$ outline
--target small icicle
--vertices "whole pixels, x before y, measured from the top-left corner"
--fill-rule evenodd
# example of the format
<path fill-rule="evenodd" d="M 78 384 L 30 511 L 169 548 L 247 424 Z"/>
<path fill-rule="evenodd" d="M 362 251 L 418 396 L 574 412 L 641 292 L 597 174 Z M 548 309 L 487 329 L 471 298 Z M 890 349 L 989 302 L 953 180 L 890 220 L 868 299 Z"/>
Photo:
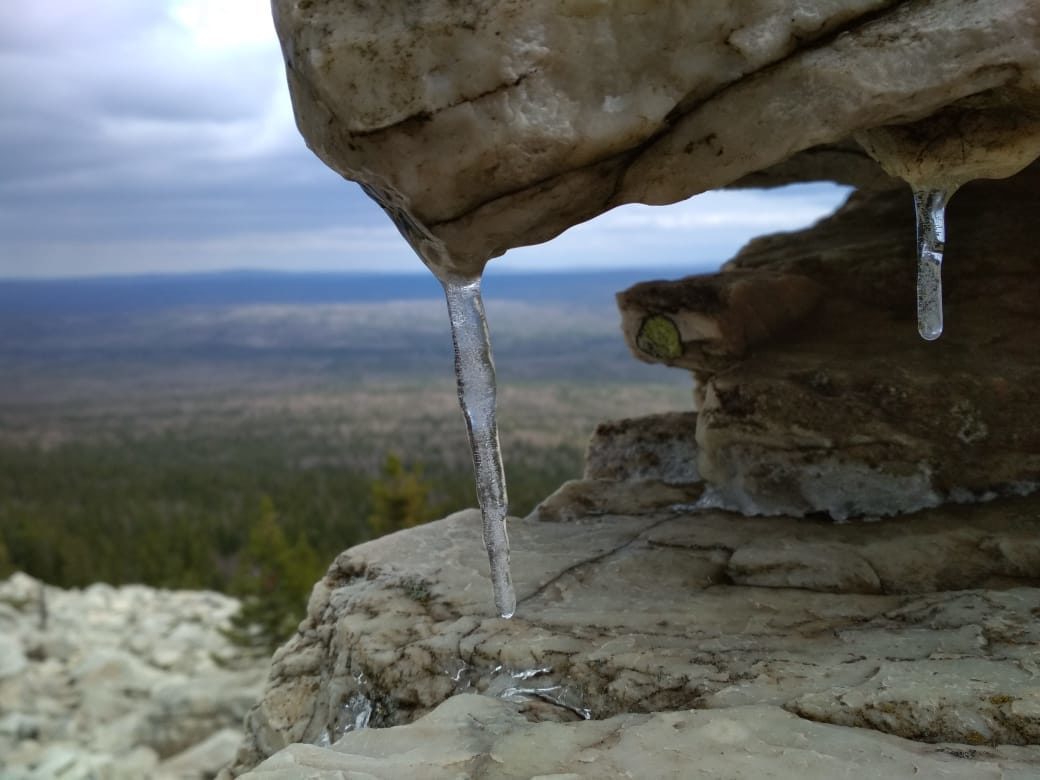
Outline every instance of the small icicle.
<path fill-rule="evenodd" d="M 496 382 L 489 335 L 480 289 L 481 277 L 464 279 L 441 279 L 447 302 L 455 356 L 455 368 L 459 401 L 465 418 L 472 454 L 478 499 L 482 515 L 484 544 L 488 553 L 496 608 L 502 618 L 512 618 L 516 607 L 516 599 L 511 579 L 509 563 L 509 546 L 506 527 L 507 495 L 496 420 Z"/>
<path fill-rule="evenodd" d="M 914 191 L 917 226 L 918 261 L 917 272 L 917 308 L 918 330 L 923 339 L 931 341 L 939 338 L 943 331 L 943 310 L 941 268 L 945 242 L 945 208 L 951 193 L 941 189 L 922 189 Z"/>

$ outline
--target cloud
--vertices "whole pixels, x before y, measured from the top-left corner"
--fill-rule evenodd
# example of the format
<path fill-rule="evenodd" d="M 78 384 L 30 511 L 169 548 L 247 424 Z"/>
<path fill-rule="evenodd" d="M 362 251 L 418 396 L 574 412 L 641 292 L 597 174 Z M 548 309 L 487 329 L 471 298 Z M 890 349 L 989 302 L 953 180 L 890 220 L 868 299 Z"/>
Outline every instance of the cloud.
<path fill-rule="evenodd" d="M 669 232 L 674 231 L 688 232 L 718 229 L 752 230 L 761 232 L 792 229 L 809 225 L 832 211 L 834 207 L 834 197 L 842 190 L 813 185 L 787 188 L 779 198 L 777 192 L 754 190 L 726 190 L 709 192 L 663 209 L 656 207 L 634 204 L 608 213 L 600 227 L 606 230 L 629 230 L 640 229 Z"/>
<path fill-rule="evenodd" d="M 807 227 L 834 211 L 850 192 L 848 188 L 826 183 L 794 185 L 775 190 L 727 190 L 707 192 L 671 206 L 649 206 L 634 204 L 620 207 L 584 224 L 573 227 L 546 245 L 513 250 L 497 262 L 504 268 L 549 268 L 570 265 L 596 265 L 602 267 L 673 266 L 695 272 L 716 268 L 732 256 L 752 237 L 760 234 L 795 230 Z"/>
<path fill-rule="evenodd" d="M 232 267 L 419 269 L 419 264 L 378 207 L 317 160 L 306 148 L 295 128 L 268 0 L 36 0 L 32 3 L 0 2 L 0 218 L 0 277 L 215 269 Z M 715 192 L 669 208 L 624 207 L 570 231 L 546 246 L 515 250 L 495 262 L 504 267 L 535 267 L 632 265 L 641 253 L 677 264 L 692 256 L 723 259 L 753 233 L 801 226 L 832 207 L 842 193 L 832 188 L 829 194 L 764 196 Z"/>
<path fill-rule="evenodd" d="M 11 243 L 34 268 L 33 276 L 41 278 L 92 275 L 102 266 L 106 274 L 128 274 L 152 272 L 197 272 L 226 269 L 279 270 L 290 268 L 324 271 L 415 271 L 421 266 L 396 229 L 388 224 L 382 226 L 324 227 L 272 232 L 261 230 L 207 236 L 126 238 L 117 241 L 100 239 L 76 241 L 81 270 L 70 269 L 67 262 L 69 244 L 61 240 L 35 240 Z M 148 263 L 142 263 L 142 257 L 148 257 Z"/>
<path fill-rule="evenodd" d="M 7 3 L 0 7 L 0 147 L 0 276 L 80 274 L 243 265 L 308 265 L 308 256 L 287 246 L 309 232 L 382 224 L 382 213 L 355 188 L 327 169 L 306 149 L 295 128 L 267 0 L 181 0 L 165 3 L 130 0 L 39 0 L 33 3 Z M 280 261 L 271 247 L 282 247 Z M 246 254 L 256 249 L 256 263 Z"/>
<path fill-rule="evenodd" d="M 203 4 L 178 2 L 161 11 L 162 5 L 107 1 L 88 4 L 47 0 L 38 4 L 10 4 L 4 12 L 8 36 L 0 41 L 0 72 L 5 74 L 0 90 L 7 118 L 1 126 L 4 170 L 3 191 L 51 184 L 60 187 L 92 181 L 77 175 L 85 172 L 100 178 L 106 171 L 130 186 L 160 175 L 193 173 L 190 168 L 234 158 L 262 157 L 278 151 L 301 150 L 289 109 L 279 51 L 269 21 L 264 35 L 229 35 L 227 46 L 204 46 L 199 43 L 215 36 L 202 21 L 193 29 L 177 18 L 187 8 Z M 224 1 L 250 11 L 253 19 L 269 13 L 264 0 Z"/>

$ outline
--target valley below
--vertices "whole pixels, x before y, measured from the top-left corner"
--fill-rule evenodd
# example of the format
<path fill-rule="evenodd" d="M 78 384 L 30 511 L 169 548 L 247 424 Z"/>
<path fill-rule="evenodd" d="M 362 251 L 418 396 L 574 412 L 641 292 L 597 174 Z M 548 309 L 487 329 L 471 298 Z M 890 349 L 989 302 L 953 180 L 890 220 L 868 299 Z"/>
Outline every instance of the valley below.
<path fill-rule="evenodd" d="M 151 278 L 87 285 L 78 297 L 57 283 L 39 283 L 21 296 L 0 284 L 6 306 L 0 321 L 0 575 L 20 570 L 56 586 L 138 582 L 157 586 L 231 589 L 251 532 L 270 513 L 287 545 L 301 544 L 314 578 L 341 549 L 374 536 L 476 504 L 464 427 L 455 397 L 451 344 L 443 303 L 428 286 L 415 289 L 392 278 L 353 286 L 348 276 L 302 282 L 273 275 L 246 296 L 233 275 L 200 281 L 194 293 L 174 276 L 164 285 Z M 689 380 L 631 359 L 619 334 L 615 306 L 603 286 L 624 281 L 590 276 L 586 283 L 570 279 L 558 293 L 573 299 L 536 301 L 534 293 L 553 284 L 501 283 L 503 295 L 487 299 L 500 385 L 499 418 L 513 514 L 524 515 L 563 481 L 580 476 L 585 443 L 596 423 L 606 419 L 689 407 Z M 410 508 L 394 517 L 376 518 L 379 491 L 412 492 Z M 395 286 L 407 297 L 394 300 Z"/>

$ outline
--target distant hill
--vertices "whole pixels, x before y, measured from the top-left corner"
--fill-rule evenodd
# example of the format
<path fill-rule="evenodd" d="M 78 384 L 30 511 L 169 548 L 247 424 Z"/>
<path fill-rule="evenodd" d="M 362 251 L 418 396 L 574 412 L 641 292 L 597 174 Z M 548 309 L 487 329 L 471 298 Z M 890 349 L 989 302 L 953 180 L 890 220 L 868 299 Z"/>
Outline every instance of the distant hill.
<path fill-rule="evenodd" d="M 153 311 L 184 306 L 229 306 L 251 304 L 369 303 L 385 301 L 440 299 L 441 287 L 431 274 L 296 273 L 236 271 L 216 273 L 96 277 L 36 280 L 0 280 L 0 321 L 6 315 L 61 315 Z M 484 284 L 485 298 L 533 303 L 564 302 L 581 306 L 613 306 L 613 294 L 641 280 L 681 276 L 677 269 L 633 269 L 595 272 L 527 273 L 487 272 Z"/>
<path fill-rule="evenodd" d="M 452 364 L 451 338 L 441 287 L 430 274 L 340 274 L 236 272 L 212 274 L 0 281 L 0 363 L 6 376 L 0 399 L 38 400 L 43 393 L 65 395 L 85 381 L 146 385 L 206 385 L 226 376 L 228 388 L 244 371 L 265 376 L 261 383 L 286 376 L 323 376 L 334 382 L 346 377 L 424 377 L 448 375 Z M 684 382 L 683 374 L 639 363 L 628 352 L 620 332 L 614 294 L 640 280 L 662 275 L 633 270 L 598 273 L 488 274 L 484 295 L 501 377 L 537 381 L 609 379 Z"/>

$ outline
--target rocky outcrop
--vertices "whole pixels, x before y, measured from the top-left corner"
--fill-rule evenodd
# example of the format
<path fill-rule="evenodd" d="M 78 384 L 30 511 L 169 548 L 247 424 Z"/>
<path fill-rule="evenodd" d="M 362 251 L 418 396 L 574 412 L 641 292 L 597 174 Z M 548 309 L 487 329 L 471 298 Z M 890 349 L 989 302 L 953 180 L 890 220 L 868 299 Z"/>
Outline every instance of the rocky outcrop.
<path fill-rule="evenodd" d="M 316 154 L 379 201 L 426 263 L 441 277 L 476 275 L 489 258 L 521 244 L 539 242 L 623 202 L 668 203 L 714 187 L 827 178 L 870 187 L 808 234 L 755 241 L 720 275 L 638 286 L 620 298 L 626 336 L 638 357 L 690 369 L 698 380 L 697 411 L 603 424 L 592 439 L 584 479 L 569 483 L 510 529 L 518 611 L 511 621 L 491 616 L 478 512 L 465 512 L 343 552 L 315 588 L 299 633 L 276 653 L 264 697 L 247 719 L 247 734 L 230 774 L 254 777 L 601 777 L 709 775 L 1031 777 L 1040 775 L 1040 497 L 1024 496 L 1040 478 L 1040 370 L 1035 345 L 1038 258 L 1030 234 L 1040 180 L 1027 166 L 1040 154 L 1040 18 L 1034 0 L 841 0 L 812 4 L 792 2 L 429 2 L 347 3 L 274 1 L 299 128 Z M 974 177 L 1010 176 L 998 186 L 965 184 L 949 210 L 948 332 L 937 345 L 920 342 L 913 327 L 913 208 L 899 181 L 952 190 Z"/>
<path fill-rule="evenodd" d="M 1040 499 L 1026 498 L 999 503 L 934 509 L 906 518 L 869 524 L 842 524 L 790 518 L 754 518 L 684 504 L 621 516 L 602 503 L 591 516 L 576 504 L 566 514 L 571 522 L 547 522 L 534 515 L 510 524 L 519 610 L 509 622 L 490 615 L 477 512 L 468 511 L 343 552 L 315 591 L 301 632 L 277 653 L 264 699 L 248 718 L 248 736 L 235 771 L 241 772 L 295 742 L 326 746 L 363 725 L 385 727 L 417 722 L 413 730 L 398 732 L 402 741 L 437 727 L 422 717 L 456 694 L 476 692 L 517 703 L 524 722 L 602 721 L 628 713 L 674 712 L 652 729 L 678 721 L 736 723 L 753 732 L 760 717 L 778 725 L 766 743 L 800 740 L 813 721 L 860 729 L 849 737 L 873 745 L 871 756 L 882 755 L 894 737 L 941 748 L 899 743 L 908 756 L 969 755 L 981 777 L 1011 755 L 1035 774 L 1040 766 L 1040 691 L 1036 653 L 1040 637 Z M 308 767 L 346 767 L 339 753 L 321 754 L 297 747 L 267 765 L 273 771 L 299 761 Z M 561 743 L 596 741 L 629 720 L 580 728 L 558 727 Z M 390 737 L 350 737 L 335 748 L 348 754 Z M 399 776 L 390 769 L 379 773 L 360 760 L 348 765 L 381 778 Z M 855 770 L 848 756 L 830 765 L 835 775 Z M 675 750 L 696 749 L 697 741 L 676 734 Z M 509 771 L 543 772 L 535 757 Z M 507 729 L 503 738 L 552 730 Z M 414 742 L 400 741 L 396 752 L 416 750 Z"/>
<path fill-rule="evenodd" d="M 383 206 L 430 265 L 442 272 L 475 274 L 489 258 L 515 246 L 547 240 L 571 226 L 625 202 L 666 203 L 737 182 L 824 178 L 875 184 L 887 181 L 860 144 L 864 144 L 895 173 L 946 180 L 1010 174 L 1040 154 L 1040 18 L 1033 0 L 914 0 L 831 0 L 822 3 L 778 2 L 618 2 L 503 0 L 488 3 L 422 2 L 353 3 L 276 0 L 274 9 L 299 127 L 314 152 L 342 175 L 362 183 Z"/>
<path fill-rule="evenodd" d="M 414 725 L 350 734 L 329 751 L 305 745 L 292 746 L 243 777 L 253 780 L 293 780 L 305 774 L 313 780 L 338 780 L 344 777 L 382 778 L 388 780 L 475 778 L 502 780 L 601 778 L 688 778 L 696 774 L 716 780 L 739 780 L 764 777 L 832 780 L 836 777 L 879 778 L 942 777 L 952 780 L 1021 779 L 1033 778 L 1035 767 L 1013 750 L 977 748 L 969 750 L 927 745 L 846 728 L 806 721 L 772 706 L 731 707 L 724 713 L 697 711 L 625 715 L 601 720 L 562 724 L 530 723 L 513 704 L 478 696 L 462 695 L 450 699 Z M 401 745 L 416 746 L 402 752 Z"/>
<path fill-rule="evenodd" d="M 0 775 L 7 780 L 167 780 L 211 777 L 232 758 L 241 739 L 241 720 L 259 695 L 267 662 L 247 659 L 220 633 L 238 608 L 238 601 L 216 593 L 156 590 L 142 586 L 113 587 L 97 583 L 81 591 L 52 588 L 19 573 L 0 583 Z"/>
<path fill-rule="evenodd" d="M 944 279 L 947 328 L 941 340 L 930 344 L 917 338 L 914 326 L 913 206 L 907 191 L 857 192 L 840 212 L 805 232 L 755 239 L 719 274 L 640 284 L 618 296 L 626 339 L 638 358 L 688 368 L 697 377 L 700 412 L 695 421 L 699 472 L 710 483 L 717 502 L 753 514 L 825 512 L 837 518 L 903 513 L 949 501 L 972 501 L 1033 490 L 1040 485 L 1040 359 L 1035 335 L 1040 324 L 1040 263 L 1033 217 L 1040 208 L 1040 171 L 1034 167 L 1011 179 L 967 185 L 951 200 Z"/>
<path fill-rule="evenodd" d="M 647 761 L 664 777 L 673 757 L 707 767 L 718 753 L 718 777 L 740 777 L 771 761 L 781 776 L 941 776 L 1024 778 L 1040 775 L 1040 495 L 1014 496 L 1038 477 L 1040 365 L 1035 347 L 1038 257 L 1028 236 L 1040 189 L 1036 170 L 1003 182 L 966 185 L 951 207 L 947 334 L 936 344 L 920 341 L 913 325 L 913 216 L 907 192 L 858 193 L 842 211 L 806 233 L 755 240 L 719 275 L 640 285 L 620 296 L 627 339 L 638 356 L 695 372 L 700 410 L 602 424 L 591 439 L 584 478 L 564 485 L 529 517 L 510 522 L 518 612 L 511 621 L 490 617 L 478 512 L 465 512 L 343 552 L 315 589 L 300 633 L 277 653 L 264 698 L 247 720 L 247 736 L 232 772 L 286 779 L 305 769 L 319 777 L 355 772 L 382 778 L 404 777 L 420 759 L 432 764 L 431 777 L 625 776 Z M 869 521 L 837 523 L 823 514 Z"/>

